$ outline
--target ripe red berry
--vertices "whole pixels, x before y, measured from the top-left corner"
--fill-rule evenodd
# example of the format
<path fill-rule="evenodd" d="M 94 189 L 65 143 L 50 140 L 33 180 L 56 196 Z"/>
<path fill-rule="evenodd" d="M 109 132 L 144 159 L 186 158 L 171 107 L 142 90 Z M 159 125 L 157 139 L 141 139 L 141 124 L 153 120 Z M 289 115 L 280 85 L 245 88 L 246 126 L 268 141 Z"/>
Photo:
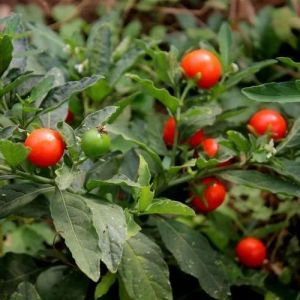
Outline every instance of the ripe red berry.
<path fill-rule="evenodd" d="M 181 62 L 181 66 L 185 73 L 187 77 L 194 78 L 197 74 L 201 75 L 197 85 L 202 88 L 207 89 L 213 86 L 217 83 L 221 76 L 222 71 L 222 67 L 220 62 L 218 58 L 211 52 L 207 50 L 203 49 L 198 49 L 188 53 L 183 57 Z"/>
<path fill-rule="evenodd" d="M 170 117 L 166 122 L 164 125 L 163 132 L 163 137 L 164 141 L 167 146 L 171 146 L 174 144 L 175 134 L 176 126 L 176 122 L 174 117 Z"/>
<path fill-rule="evenodd" d="M 55 165 L 59 161 L 63 155 L 65 146 L 63 139 L 58 131 L 53 130 L 48 128 L 41 128 L 33 131 L 26 139 L 24 143 L 26 147 L 30 148 L 30 152 L 27 158 L 33 164 L 40 167 L 47 167 Z"/>
<path fill-rule="evenodd" d="M 66 115 L 65 121 L 66 123 L 71 124 L 73 122 L 75 117 L 72 111 L 68 110 L 67 117 Z"/>
<path fill-rule="evenodd" d="M 260 267 L 263 263 L 266 257 L 266 248 L 263 242 L 260 240 L 256 238 L 252 237 L 246 237 L 239 241 L 239 242 L 236 247 L 236 254 L 238 258 L 240 263 L 247 267 L 254 268 Z"/>
<path fill-rule="evenodd" d="M 194 133 L 189 139 L 188 141 L 189 145 L 193 148 L 197 148 L 202 142 L 204 138 L 204 130 L 202 129 L 200 129 Z"/>
<path fill-rule="evenodd" d="M 211 138 L 207 138 L 202 142 L 202 146 L 204 151 L 210 159 L 216 156 L 217 152 L 219 147 L 217 142 L 216 139 Z"/>
<path fill-rule="evenodd" d="M 285 137 L 287 132 L 287 124 L 285 120 L 282 115 L 278 112 L 274 110 L 268 109 L 262 109 L 254 114 L 251 118 L 249 122 L 249 129 L 254 133 L 258 135 L 262 135 L 268 132 L 270 132 L 272 138 L 276 141 L 281 139 Z"/>
<path fill-rule="evenodd" d="M 206 186 L 205 187 L 202 195 L 193 195 L 192 198 L 192 204 L 198 212 L 202 212 L 206 213 L 214 210 L 220 206 L 224 201 L 226 195 L 226 191 L 225 187 L 222 183 L 222 182 L 215 178 L 210 178 L 210 177 L 202 180 L 202 184 Z"/>

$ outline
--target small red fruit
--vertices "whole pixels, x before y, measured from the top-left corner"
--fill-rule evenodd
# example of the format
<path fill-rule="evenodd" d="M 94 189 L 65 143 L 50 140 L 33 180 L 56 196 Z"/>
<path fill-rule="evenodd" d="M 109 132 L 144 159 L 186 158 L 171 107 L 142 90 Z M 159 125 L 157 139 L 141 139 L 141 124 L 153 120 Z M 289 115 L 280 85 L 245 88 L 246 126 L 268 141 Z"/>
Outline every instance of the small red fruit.
<path fill-rule="evenodd" d="M 174 117 L 170 117 L 166 122 L 164 125 L 163 132 L 163 137 L 164 141 L 167 146 L 171 146 L 174 144 L 175 134 L 176 126 L 176 122 Z"/>
<path fill-rule="evenodd" d="M 270 132 L 272 137 L 275 141 L 277 141 L 285 137 L 287 132 L 287 124 L 285 120 L 282 115 L 278 112 L 270 109 L 262 109 L 254 114 L 251 118 L 249 122 L 249 127 L 251 131 L 253 130 L 255 134 L 260 135 L 262 135 L 268 132 Z"/>
<path fill-rule="evenodd" d="M 204 151 L 210 159 L 216 156 L 217 152 L 219 147 L 217 142 L 216 139 L 211 138 L 207 138 L 202 142 L 202 146 Z"/>
<path fill-rule="evenodd" d="M 68 110 L 67 117 L 66 115 L 65 121 L 66 123 L 71 124 L 73 122 L 75 117 L 72 111 Z"/>
<path fill-rule="evenodd" d="M 197 148 L 202 142 L 204 138 L 204 130 L 202 129 L 200 129 L 194 133 L 189 139 L 188 141 L 189 145 L 193 148 Z"/>
<path fill-rule="evenodd" d="M 256 238 L 252 237 L 246 237 L 239 241 L 239 242 L 236 247 L 236 254 L 239 260 L 239 262 L 247 267 L 254 268 L 260 267 L 263 263 L 266 257 L 266 248 L 263 242 L 260 240 Z"/>
<path fill-rule="evenodd" d="M 221 76 L 222 71 L 222 67 L 220 62 L 218 58 L 211 52 L 207 50 L 203 49 L 198 49 L 188 53 L 183 57 L 181 62 L 181 66 L 185 73 L 187 77 L 193 78 L 200 73 L 200 78 L 198 82 L 198 86 L 202 88 L 207 89 L 213 86 L 217 83 Z"/>
<path fill-rule="evenodd" d="M 63 155 L 65 146 L 63 139 L 60 134 L 60 133 L 54 130 L 47 128 L 41 128 L 33 131 L 26 139 L 24 143 L 26 147 L 30 148 L 30 152 L 27 158 L 33 164 L 40 167 L 47 167 L 55 165 L 59 161 Z"/>
<path fill-rule="evenodd" d="M 197 195 L 193 195 L 192 201 L 192 205 L 194 206 L 197 211 L 206 213 L 214 210 L 220 206 L 224 201 L 226 195 L 226 191 L 225 186 L 222 184 L 223 183 L 215 178 L 210 178 L 210 177 L 202 180 L 202 184 L 206 186 L 201 196 Z"/>

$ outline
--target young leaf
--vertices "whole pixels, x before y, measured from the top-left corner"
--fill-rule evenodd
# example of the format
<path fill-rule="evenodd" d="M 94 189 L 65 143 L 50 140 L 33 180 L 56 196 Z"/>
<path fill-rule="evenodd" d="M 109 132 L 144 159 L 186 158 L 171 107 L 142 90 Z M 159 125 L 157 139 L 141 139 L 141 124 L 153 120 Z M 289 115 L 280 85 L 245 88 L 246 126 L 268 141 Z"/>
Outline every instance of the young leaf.
<path fill-rule="evenodd" d="M 175 113 L 177 108 L 180 104 L 180 103 L 179 99 L 173 96 L 169 93 L 167 89 L 162 88 L 158 88 L 154 86 L 153 82 L 147 79 L 143 79 L 138 76 L 134 74 L 128 74 L 127 76 L 138 83 L 144 90 L 154 98 L 158 100 L 169 109 L 170 109 L 171 112 Z"/>
<path fill-rule="evenodd" d="M 219 174 L 223 179 L 239 184 L 268 191 L 274 193 L 280 193 L 289 195 L 294 196 L 300 196 L 300 186 L 293 182 L 281 179 L 278 177 L 273 176 L 269 174 L 264 174 L 257 171 L 249 170 L 232 170 L 230 171 L 226 171 Z"/>
<path fill-rule="evenodd" d="M 80 176 L 80 170 L 75 167 L 70 168 L 70 167 L 64 164 L 59 168 L 55 170 L 56 178 L 55 176 L 55 181 L 57 185 L 60 190 L 65 190 L 69 188 L 76 179 L 77 181 L 79 174 Z"/>
<path fill-rule="evenodd" d="M 48 193 L 54 190 L 54 187 L 47 185 L 39 185 L 31 183 L 20 183 L 18 184 L 12 184 L 1 187 L 0 192 L 0 218 L 3 218 L 18 212 L 16 211 L 31 202 L 39 195 Z"/>
<path fill-rule="evenodd" d="M 148 165 L 143 156 L 139 155 L 139 161 L 138 178 L 138 182 L 141 186 L 145 186 L 149 185 L 151 178 L 151 174 Z"/>
<path fill-rule="evenodd" d="M 88 47 L 90 52 L 89 56 L 89 60 L 90 68 L 92 74 L 97 74 L 106 75 L 110 65 L 111 60 L 112 48 L 111 43 L 112 33 L 110 24 L 106 23 L 101 23 L 94 29 L 93 34 L 90 35 L 88 42 Z"/>
<path fill-rule="evenodd" d="M 108 81 L 109 81 L 110 86 L 114 86 L 123 74 L 133 66 L 141 55 L 145 52 L 140 49 L 136 48 L 132 48 L 119 59 L 112 70 L 109 73 Z"/>
<path fill-rule="evenodd" d="M 227 71 L 229 66 L 230 66 L 231 61 L 232 41 L 232 36 L 231 31 L 227 23 L 224 22 L 221 27 L 219 32 L 218 37 L 220 47 L 221 59 L 223 68 L 223 72 L 225 72 Z"/>
<path fill-rule="evenodd" d="M 287 57 L 277 57 L 277 61 L 278 60 L 288 66 L 294 68 L 298 68 L 296 69 L 300 70 L 300 63 L 298 62 L 293 61 L 291 58 Z"/>
<path fill-rule="evenodd" d="M 241 71 L 240 71 L 233 75 L 229 77 L 230 78 L 226 81 L 225 86 L 228 88 L 230 88 L 234 86 L 244 79 L 253 75 L 261 70 L 261 69 L 274 64 L 278 62 L 275 60 L 269 59 L 271 60 L 266 60 L 261 62 L 255 63 L 251 66 Z"/>
<path fill-rule="evenodd" d="M 37 292 L 34 286 L 29 282 L 25 281 L 26 282 L 21 282 L 18 286 L 16 291 L 11 295 L 10 300 L 41 300 L 41 298 Z"/>
<path fill-rule="evenodd" d="M 119 267 L 119 273 L 120 279 L 124 285 L 129 297 L 136 300 L 172 300 L 172 294 L 169 279 L 169 274 L 167 265 L 163 259 L 160 248 L 151 240 L 143 234 L 140 233 L 126 241 L 123 254 L 122 261 Z"/>
<path fill-rule="evenodd" d="M 2 139 L 1 141 L 0 139 L 0 151 L 2 154 L 7 163 L 13 168 L 19 165 L 25 161 L 30 151 L 31 150 L 27 148 L 22 144 L 24 143 L 14 143 L 8 140 L 6 140 Z"/>
<path fill-rule="evenodd" d="M 278 83 L 268 83 L 256 86 L 246 88 L 242 89 L 242 93 L 247 97 L 252 100 L 260 102 L 276 102 L 283 103 L 296 102 L 300 102 L 300 80 L 293 81 Z"/>
<path fill-rule="evenodd" d="M 96 300 L 99 298 L 100 298 L 106 294 L 108 294 L 107 293 L 112 285 L 113 285 L 117 278 L 117 275 L 109 272 L 103 276 L 101 280 L 97 285 L 95 291 L 94 297 Z"/>
<path fill-rule="evenodd" d="M 55 88 L 51 90 L 41 103 L 40 107 L 44 109 L 38 114 L 44 114 L 50 111 L 55 109 L 61 105 L 65 102 L 68 101 L 71 96 L 76 93 L 80 92 L 84 90 L 90 86 L 96 83 L 101 77 L 100 75 L 95 75 L 91 77 L 85 77 L 77 81 L 71 81 L 61 86 Z"/>
<path fill-rule="evenodd" d="M 4 35 L 4 36 L 0 38 L 0 54 L 1 52 L 0 61 L 0 76 L 4 75 L 3 74 L 7 69 L 12 59 L 13 46 L 10 38 L 6 35 Z"/>
<path fill-rule="evenodd" d="M 166 214 L 175 215 L 190 216 L 194 216 L 195 214 L 194 210 L 188 206 L 180 202 L 164 198 L 156 198 L 158 199 L 154 199 L 152 203 L 146 208 L 142 214 Z"/>
<path fill-rule="evenodd" d="M 236 146 L 239 151 L 246 153 L 250 150 L 250 146 L 251 146 L 249 142 L 240 132 L 232 130 L 228 130 L 227 133 L 229 140 Z"/>
<path fill-rule="evenodd" d="M 226 273 L 224 271 L 221 267 L 222 263 L 221 258 L 216 251 L 212 249 L 205 237 L 198 232 L 185 225 L 175 221 L 167 220 L 158 217 L 157 222 L 157 226 L 163 241 L 168 250 L 173 254 L 181 270 L 197 278 L 202 289 L 215 299 L 226 299 L 230 291 Z"/>
<path fill-rule="evenodd" d="M 150 186 L 144 186 L 140 188 L 138 194 L 138 211 L 141 212 L 145 211 L 145 209 L 149 206 L 152 201 L 154 196 L 154 192 L 152 191 Z"/>
<path fill-rule="evenodd" d="M 92 213 L 94 226 L 98 234 L 98 245 L 100 249 L 101 253 L 101 259 L 106 265 L 108 269 L 112 272 L 116 272 L 122 258 L 122 254 L 127 232 L 125 216 L 122 208 L 116 205 L 101 201 L 91 200 L 93 199 L 85 199 L 86 202 Z"/>
<path fill-rule="evenodd" d="M 76 263 L 83 273 L 84 273 L 91 279 L 96 282 L 100 276 L 100 264 L 101 252 L 98 246 L 98 236 L 92 222 L 92 214 L 83 197 L 77 194 L 72 194 L 68 192 L 63 192 L 57 189 L 55 193 L 51 198 L 50 209 L 56 230 L 64 239 L 67 246 L 71 252 Z"/>
<path fill-rule="evenodd" d="M 38 84 L 34 86 L 30 93 L 31 101 L 34 102 L 35 106 L 38 107 L 43 100 L 47 94 L 52 88 L 54 84 L 55 79 L 53 75 L 48 75 L 41 79 L 39 83 L 38 81 Z"/>

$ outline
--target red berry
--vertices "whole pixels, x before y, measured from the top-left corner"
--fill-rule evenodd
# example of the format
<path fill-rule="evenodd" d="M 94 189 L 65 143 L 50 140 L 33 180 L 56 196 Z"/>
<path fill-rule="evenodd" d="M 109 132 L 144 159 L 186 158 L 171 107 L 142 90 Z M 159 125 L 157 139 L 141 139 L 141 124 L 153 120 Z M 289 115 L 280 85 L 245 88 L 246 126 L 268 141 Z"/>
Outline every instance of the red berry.
<path fill-rule="evenodd" d="M 73 111 L 72 113 L 69 109 L 66 117 L 65 120 L 66 123 L 70 124 L 74 121 L 75 115 L 74 117 Z"/>
<path fill-rule="evenodd" d="M 263 263 L 266 257 L 266 248 L 263 242 L 260 240 L 256 238 L 252 237 L 246 237 L 239 241 L 239 242 L 236 247 L 236 254 L 239 260 L 239 262 L 247 267 L 254 268 L 260 267 Z"/>
<path fill-rule="evenodd" d="M 63 139 L 60 134 L 60 133 L 54 130 L 47 128 L 41 128 L 33 131 L 26 139 L 24 143 L 26 147 L 30 148 L 30 152 L 27 158 L 33 164 L 40 167 L 47 167 L 55 165 L 59 161 L 63 155 L 64 151 L 64 147 L 65 147 Z"/>
<path fill-rule="evenodd" d="M 175 134 L 176 126 L 176 122 L 174 117 L 170 117 L 166 122 L 164 125 L 163 132 L 163 137 L 164 141 L 167 146 L 171 146 L 174 144 Z"/>
<path fill-rule="evenodd" d="M 194 133 L 189 139 L 188 141 L 189 145 L 193 148 L 197 148 L 202 142 L 204 138 L 204 130 L 202 129 L 200 129 Z"/>
<path fill-rule="evenodd" d="M 217 83 L 221 76 L 222 71 L 222 67 L 220 62 L 218 58 L 211 52 L 207 50 L 203 49 L 198 49 L 188 53 L 183 57 L 181 62 L 181 66 L 185 73 L 187 77 L 193 78 L 198 74 L 201 76 L 198 82 L 198 86 L 205 89 L 209 88 L 213 86 Z"/>
<path fill-rule="evenodd" d="M 287 124 L 285 120 L 282 115 L 278 112 L 274 110 L 268 109 L 262 109 L 254 114 L 251 118 L 249 122 L 249 127 L 251 131 L 255 131 L 253 132 L 258 135 L 262 135 L 268 132 L 270 132 L 270 133 L 272 137 L 275 141 L 279 140 L 285 137 L 287 132 Z"/>
<path fill-rule="evenodd" d="M 193 195 L 192 201 L 192 205 L 194 206 L 197 211 L 206 213 L 214 210 L 220 206 L 224 201 L 226 194 L 226 190 L 224 185 L 218 180 L 214 178 L 209 178 L 202 179 L 202 183 L 206 186 L 204 190 L 202 195 Z"/>
<path fill-rule="evenodd" d="M 211 138 L 207 138 L 202 142 L 202 146 L 204 151 L 210 159 L 216 156 L 217 152 L 219 147 L 217 142 L 216 139 Z"/>

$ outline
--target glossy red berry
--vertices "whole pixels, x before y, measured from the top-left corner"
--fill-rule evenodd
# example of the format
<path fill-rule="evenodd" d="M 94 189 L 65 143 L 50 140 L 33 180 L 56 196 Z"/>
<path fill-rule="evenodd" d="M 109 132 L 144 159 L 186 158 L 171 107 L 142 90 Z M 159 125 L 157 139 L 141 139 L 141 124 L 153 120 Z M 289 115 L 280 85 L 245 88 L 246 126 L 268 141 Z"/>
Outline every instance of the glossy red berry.
<path fill-rule="evenodd" d="M 258 135 L 262 135 L 268 132 L 270 132 L 272 138 L 276 141 L 281 139 L 285 137 L 287 132 L 287 124 L 285 120 L 282 115 L 278 112 L 274 110 L 268 109 L 262 109 L 254 114 L 251 118 L 249 122 L 249 128 L 254 134 Z"/>
<path fill-rule="evenodd" d="M 205 187 L 202 195 L 193 195 L 192 198 L 192 204 L 196 210 L 197 211 L 206 213 L 214 210 L 218 208 L 224 201 L 226 195 L 226 191 L 225 187 L 222 182 L 215 178 L 210 178 L 210 177 L 202 180 L 202 184 L 206 186 Z"/>
<path fill-rule="evenodd" d="M 256 238 L 252 237 L 246 237 L 239 241 L 239 242 L 236 247 L 236 254 L 241 264 L 247 267 L 254 268 L 260 267 L 263 263 L 266 257 L 266 248 L 263 242 L 260 240 Z"/>
<path fill-rule="evenodd" d="M 202 142 L 204 138 L 204 130 L 202 129 L 200 129 L 194 133 L 189 139 L 188 141 L 189 145 L 193 148 L 197 148 Z"/>
<path fill-rule="evenodd" d="M 211 52 L 207 50 L 203 49 L 198 49 L 188 53 L 182 58 L 181 65 L 182 68 L 187 77 L 193 78 L 198 74 L 201 76 L 198 82 L 198 86 L 205 89 L 210 88 L 216 84 L 221 77 L 222 69 L 221 63 L 217 57 Z"/>
<path fill-rule="evenodd" d="M 207 138 L 202 142 L 202 146 L 204 151 L 210 159 L 216 156 L 217 152 L 219 147 L 217 142 L 216 139 L 212 138 Z"/>
<path fill-rule="evenodd" d="M 164 125 L 163 132 L 163 137 L 164 141 L 167 146 L 172 146 L 174 143 L 176 127 L 176 121 L 174 117 L 170 117 L 166 122 Z"/>
<path fill-rule="evenodd" d="M 53 130 L 48 128 L 41 128 L 33 131 L 26 139 L 24 145 L 30 149 L 30 152 L 27 158 L 33 164 L 40 167 L 47 167 L 55 165 L 62 157 L 64 152 L 65 145 L 63 139 L 58 131 Z"/>

